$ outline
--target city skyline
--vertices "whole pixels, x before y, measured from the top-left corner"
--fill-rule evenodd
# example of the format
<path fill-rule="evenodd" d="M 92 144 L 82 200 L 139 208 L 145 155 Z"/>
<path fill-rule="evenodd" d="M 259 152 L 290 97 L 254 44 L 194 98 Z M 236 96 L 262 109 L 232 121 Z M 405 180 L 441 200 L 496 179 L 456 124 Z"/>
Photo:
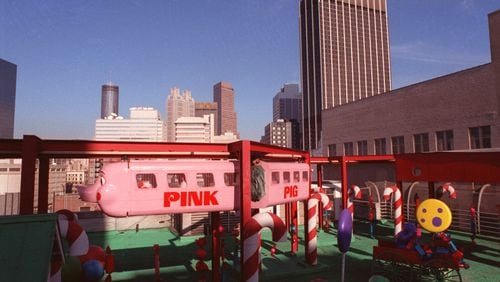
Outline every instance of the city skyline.
<path fill-rule="evenodd" d="M 190 89 L 196 101 L 211 101 L 212 85 L 221 80 L 230 82 L 235 90 L 235 111 L 238 116 L 238 130 L 242 139 L 259 140 L 264 128 L 272 119 L 272 97 L 284 83 L 300 83 L 298 1 L 248 2 L 244 1 L 156 2 L 145 3 L 132 1 L 101 3 L 73 2 L 69 4 L 52 1 L 1 1 L 0 6 L 0 32 L 2 39 L 0 46 L 0 57 L 18 66 L 14 138 L 20 138 L 24 134 L 33 134 L 46 138 L 92 139 L 94 122 L 100 113 L 100 86 L 110 80 L 120 86 L 120 112 L 126 112 L 129 107 L 152 107 L 161 109 L 170 88 L 174 86 Z M 489 62 L 487 15 L 500 7 L 495 1 L 425 1 L 417 3 L 404 3 L 388 0 L 388 7 L 393 89 Z"/>

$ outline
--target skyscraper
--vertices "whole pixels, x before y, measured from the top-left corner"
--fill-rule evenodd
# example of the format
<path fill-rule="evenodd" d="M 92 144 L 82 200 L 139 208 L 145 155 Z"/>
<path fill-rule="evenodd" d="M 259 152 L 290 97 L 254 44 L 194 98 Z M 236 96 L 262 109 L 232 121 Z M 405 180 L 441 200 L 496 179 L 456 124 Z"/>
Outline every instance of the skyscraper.
<path fill-rule="evenodd" d="M 195 117 L 199 117 L 202 118 L 206 115 L 210 115 L 213 114 L 214 118 L 214 131 L 217 126 L 217 110 L 218 108 L 217 103 L 213 102 L 195 102 Z M 216 131 L 213 133 L 216 134 Z"/>
<path fill-rule="evenodd" d="M 278 93 L 274 96 L 273 101 L 273 121 L 283 120 L 291 123 L 290 133 L 289 147 L 296 149 L 301 149 L 301 136 L 300 132 L 301 126 L 300 126 L 302 119 L 302 97 L 300 93 L 298 84 L 285 84 Z"/>
<path fill-rule="evenodd" d="M 175 142 L 175 123 L 178 118 L 185 117 L 193 117 L 194 115 L 195 102 L 191 95 L 191 92 L 188 90 L 184 90 L 182 96 L 180 93 L 180 89 L 176 87 L 170 89 L 170 94 L 167 98 L 166 104 L 167 118 L 167 141 L 171 142 Z"/>
<path fill-rule="evenodd" d="M 238 136 L 239 136 L 237 129 L 237 117 L 236 113 L 234 109 L 234 89 L 230 83 L 221 81 L 213 86 L 213 100 L 218 104 L 217 114 L 216 131 L 217 135 L 222 135 L 227 132 L 231 132 Z"/>
<path fill-rule="evenodd" d="M 14 130 L 15 103 L 16 91 L 17 67 L 16 65 L 4 60 L 0 59 L 0 138 L 13 138 Z"/>
<path fill-rule="evenodd" d="M 108 84 L 102 85 L 101 93 L 101 118 L 103 119 L 112 115 L 117 116 L 119 115 L 119 87 L 110 83 L 106 83 Z"/>
<path fill-rule="evenodd" d="M 300 28 L 301 68 L 303 100 L 303 146 L 305 150 L 316 150 L 321 142 L 322 124 L 321 111 L 327 109 L 379 94 L 390 90 L 391 84 L 388 31 L 388 24 L 386 10 L 386 0 L 300 0 Z"/>

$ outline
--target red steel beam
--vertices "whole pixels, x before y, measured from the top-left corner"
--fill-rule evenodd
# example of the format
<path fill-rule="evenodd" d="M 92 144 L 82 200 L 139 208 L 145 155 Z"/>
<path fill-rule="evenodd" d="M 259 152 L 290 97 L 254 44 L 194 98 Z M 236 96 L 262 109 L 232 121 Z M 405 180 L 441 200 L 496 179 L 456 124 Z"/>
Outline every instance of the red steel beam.
<path fill-rule="evenodd" d="M 36 161 L 38 157 L 38 154 L 41 140 L 38 137 L 29 135 L 31 136 L 24 136 L 22 143 L 22 160 L 21 171 L 20 204 L 20 214 L 24 215 L 29 214 L 33 214 L 34 210 L 33 203 L 34 205 L 34 191 L 35 183 Z"/>
<path fill-rule="evenodd" d="M 48 207 L 49 185 L 49 158 L 43 156 L 39 158 L 38 190 L 38 214 L 48 213 Z"/>
<path fill-rule="evenodd" d="M 0 158 L 21 158 L 22 154 L 22 148 L 23 140 L 15 139 L 0 139 Z"/>

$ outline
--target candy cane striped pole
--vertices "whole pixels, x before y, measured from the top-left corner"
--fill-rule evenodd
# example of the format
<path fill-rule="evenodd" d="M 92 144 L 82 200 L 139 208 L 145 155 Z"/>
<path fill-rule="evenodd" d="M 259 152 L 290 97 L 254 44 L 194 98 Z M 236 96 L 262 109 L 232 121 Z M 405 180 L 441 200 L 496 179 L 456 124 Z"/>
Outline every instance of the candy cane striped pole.
<path fill-rule="evenodd" d="M 322 193 L 315 193 L 308 199 L 307 204 L 308 212 L 307 216 L 308 224 L 308 233 L 306 245 L 306 258 L 307 262 L 311 265 L 317 265 L 317 232 L 316 230 L 317 220 L 318 202 L 321 201 L 323 205 L 323 209 L 326 210 L 331 209 L 332 203 L 326 194 Z"/>
<path fill-rule="evenodd" d="M 69 254 L 72 256 L 81 256 L 87 254 L 89 247 L 89 242 L 88 237 L 86 233 L 82 227 L 78 224 L 76 220 L 76 216 L 70 214 L 73 213 L 66 210 L 62 210 L 57 212 L 60 215 L 58 220 L 61 236 L 67 240 L 69 245 Z"/>
<path fill-rule="evenodd" d="M 351 196 L 352 196 L 357 199 L 360 199 L 361 197 L 361 190 L 357 185 L 353 185 L 349 188 L 348 192 L 347 203 L 347 207 L 350 213 L 352 218 L 353 218 L 354 210 L 354 206 L 352 201 L 351 200 Z"/>
<path fill-rule="evenodd" d="M 443 193 L 444 191 L 449 192 L 449 198 L 454 199 L 456 199 L 456 193 L 455 188 L 451 186 L 451 183 L 446 183 L 441 186 L 441 188 L 443 189 Z"/>
<path fill-rule="evenodd" d="M 276 242 L 281 242 L 286 241 L 287 237 L 286 231 L 286 227 L 282 219 L 274 214 L 267 212 L 269 213 L 259 213 L 253 216 L 244 226 L 243 234 L 244 242 L 244 255 L 243 262 L 244 264 L 243 281 L 253 281 L 257 282 L 259 279 L 260 253 L 261 242 L 260 235 L 262 228 L 269 227 L 272 231 L 272 240 Z"/>
<path fill-rule="evenodd" d="M 61 282 L 62 280 L 61 272 L 62 266 L 62 261 L 63 260 L 59 259 L 55 261 L 51 261 L 49 277 L 47 280 L 49 282 Z"/>
<path fill-rule="evenodd" d="M 390 200 L 392 192 L 393 193 L 395 194 L 394 205 L 394 219 L 395 231 L 395 235 L 396 237 L 398 233 L 402 231 L 403 216 L 402 211 L 402 201 L 400 189 L 395 185 L 388 187 L 385 188 L 383 196 L 386 201 Z"/>

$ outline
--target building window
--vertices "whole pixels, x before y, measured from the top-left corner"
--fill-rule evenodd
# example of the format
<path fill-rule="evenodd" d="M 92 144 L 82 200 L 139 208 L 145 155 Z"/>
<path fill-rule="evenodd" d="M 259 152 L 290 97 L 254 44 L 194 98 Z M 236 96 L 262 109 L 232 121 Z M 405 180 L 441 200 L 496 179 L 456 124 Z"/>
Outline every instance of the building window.
<path fill-rule="evenodd" d="M 436 139 L 437 151 L 442 151 L 453 150 L 454 148 L 454 140 L 453 131 L 451 130 L 447 130 L 445 131 L 440 131 L 436 132 Z"/>
<path fill-rule="evenodd" d="M 294 178 L 294 182 L 300 182 L 300 172 L 298 171 L 294 171 L 293 174 Z"/>
<path fill-rule="evenodd" d="M 229 173 L 224 173 L 224 182 L 226 186 L 233 186 L 237 185 L 237 182 L 239 178 L 239 175 L 235 173 L 231 173 L 227 172 Z"/>
<path fill-rule="evenodd" d="M 429 142 L 428 133 L 423 133 L 419 134 L 415 134 L 414 137 L 414 152 L 417 153 L 424 152 L 428 152 L 429 150 Z"/>
<path fill-rule="evenodd" d="M 329 144 L 328 147 L 328 156 L 335 156 L 337 155 L 336 144 Z"/>
<path fill-rule="evenodd" d="M 392 146 L 392 153 L 395 154 L 404 154 L 405 152 L 404 136 L 396 136 L 391 138 Z"/>
<path fill-rule="evenodd" d="M 272 184 L 279 184 L 280 182 L 280 176 L 279 172 L 272 172 L 271 176 L 272 182 Z"/>
<path fill-rule="evenodd" d="M 491 148 L 491 130 L 490 126 L 480 126 L 482 127 L 477 127 L 469 128 L 470 149 Z"/>
<path fill-rule="evenodd" d="M 386 139 L 384 138 L 378 138 L 380 139 L 375 139 L 375 154 L 378 155 L 385 155 L 387 154 L 386 147 Z"/>
<path fill-rule="evenodd" d="M 212 173 L 197 173 L 196 175 L 197 183 L 198 187 L 211 187 L 215 186 L 215 184 L 214 177 Z"/>
<path fill-rule="evenodd" d="M 167 179 L 168 187 L 173 188 L 186 188 L 187 186 L 186 178 L 184 174 L 180 173 L 174 173 L 170 174 L 167 174 Z"/>
<path fill-rule="evenodd" d="M 344 143 L 344 155 L 346 156 L 350 156 L 354 155 L 353 142 L 346 142 L 348 143 Z"/>
<path fill-rule="evenodd" d="M 156 188 L 157 186 L 156 179 L 154 174 L 137 174 L 136 177 L 137 187 L 142 189 L 149 188 Z"/>
<path fill-rule="evenodd" d="M 367 141 L 366 140 L 362 140 L 357 142 L 358 148 L 358 155 L 368 155 Z"/>

